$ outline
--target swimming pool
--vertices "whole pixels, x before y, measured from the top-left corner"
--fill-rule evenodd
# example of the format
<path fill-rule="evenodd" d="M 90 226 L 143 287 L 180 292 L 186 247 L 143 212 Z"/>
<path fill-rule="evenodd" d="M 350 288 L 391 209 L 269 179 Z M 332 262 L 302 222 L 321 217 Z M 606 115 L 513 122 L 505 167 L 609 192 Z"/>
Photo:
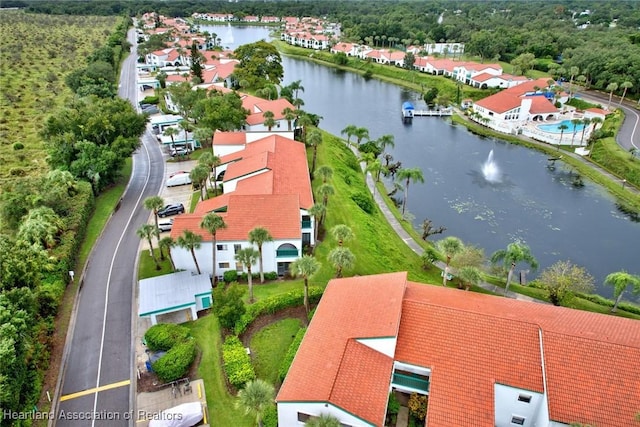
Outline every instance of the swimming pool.
<path fill-rule="evenodd" d="M 561 132 L 568 133 L 577 132 L 581 132 L 584 127 L 583 123 L 576 124 L 574 130 L 574 124 L 569 120 L 564 120 L 558 123 L 550 124 L 537 125 L 537 128 L 542 131 L 550 133 L 556 133 L 560 134 Z M 561 125 L 566 125 L 566 130 L 565 128 L 563 132 L 560 128 Z"/>

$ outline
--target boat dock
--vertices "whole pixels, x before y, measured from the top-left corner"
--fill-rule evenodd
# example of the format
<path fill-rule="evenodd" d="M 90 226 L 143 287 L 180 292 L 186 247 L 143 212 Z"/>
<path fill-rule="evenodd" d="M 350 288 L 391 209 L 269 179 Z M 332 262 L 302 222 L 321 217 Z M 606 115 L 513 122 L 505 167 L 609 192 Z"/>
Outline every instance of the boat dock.
<path fill-rule="evenodd" d="M 454 113 L 452 109 L 444 109 L 442 110 L 415 110 L 413 111 L 413 115 L 414 117 L 421 116 L 435 116 L 437 117 L 450 116 Z"/>

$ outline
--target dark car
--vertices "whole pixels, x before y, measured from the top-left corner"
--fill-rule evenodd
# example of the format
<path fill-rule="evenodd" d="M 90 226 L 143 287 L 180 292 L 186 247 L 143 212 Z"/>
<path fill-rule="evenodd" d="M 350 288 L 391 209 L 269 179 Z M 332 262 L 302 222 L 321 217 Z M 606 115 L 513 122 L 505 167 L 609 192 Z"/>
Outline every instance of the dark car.
<path fill-rule="evenodd" d="M 170 204 L 158 211 L 158 216 L 162 218 L 168 216 L 180 214 L 185 212 L 185 210 L 183 204 Z"/>

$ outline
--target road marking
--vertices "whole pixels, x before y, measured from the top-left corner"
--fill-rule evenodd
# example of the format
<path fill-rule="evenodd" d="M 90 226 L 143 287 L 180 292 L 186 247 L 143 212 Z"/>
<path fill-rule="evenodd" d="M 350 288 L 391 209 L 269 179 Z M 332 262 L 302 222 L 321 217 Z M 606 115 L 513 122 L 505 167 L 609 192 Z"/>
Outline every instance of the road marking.
<path fill-rule="evenodd" d="M 131 381 L 130 379 L 97 387 L 61 396 L 59 400 L 64 401 L 80 397 L 99 392 L 130 385 Z"/>

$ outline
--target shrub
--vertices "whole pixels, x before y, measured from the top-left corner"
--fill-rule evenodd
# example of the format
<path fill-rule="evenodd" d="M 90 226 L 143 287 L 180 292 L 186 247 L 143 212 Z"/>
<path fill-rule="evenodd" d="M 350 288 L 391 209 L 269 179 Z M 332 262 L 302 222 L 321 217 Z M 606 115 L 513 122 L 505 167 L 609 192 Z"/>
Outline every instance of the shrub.
<path fill-rule="evenodd" d="M 224 272 L 223 277 L 224 282 L 227 283 L 237 282 L 238 280 L 238 275 L 236 270 L 229 270 Z"/>
<path fill-rule="evenodd" d="M 63 280 L 55 280 L 50 282 L 42 282 L 41 286 L 36 291 L 37 302 L 39 307 L 39 314 L 44 318 L 51 316 L 55 316 L 66 286 Z"/>
<path fill-rule="evenodd" d="M 278 279 L 278 275 L 277 272 L 265 272 L 264 275 L 265 280 L 276 280 Z"/>
<path fill-rule="evenodd" d="M 286 308 L 300 306 L 304 303 L 304 290 L 301 288 L 282 294 L 270 297 L 260 301 L 248 307 L 247 311 L 244 313 L 236 324 L 234 330 L 237 335 L 241 334 L 258 316 L 265 314 L 272 314 L 277 312 Z M 323 288 L 317 287 L 309 287 L 309 300 L 311 304 L 317 303 L 322 295 Z"/>
<path fill-rule="evenodd" d="M 24 149 L 24 144 L 20 143 L 21 142 L 17 142 L 13 144 L 13 149 L 17 151 L 18 150 L 20 150 Z"/>
<path fill-rule="evenodd" d="M 194 339 L 189 339 L 177 344 L 173 347 L 162 357 L 153 363 L 152 367 L 154 371 L 161 380 L 166 383 L 182 378 L 186 374 L 196 355 L 196 343 Z"/>
<path fill-rule="evenodd" d="M 264 427 L 278 427 L 277 405 L 269 405 L 265 410 L 263 414 L 262 422 Z"/>
<path fill-rule="evenodd" d="M 358 192 L 351 195 L 351 199 L 366 213 L 371 214 L 374 210 L 374 204 L 369 194 L 362 192 Z"/>
<path fill-rule="evenodd" d="M 213 291 L 213 298 L 212 311 L 218 316 L 221 327 L 232 331 L 246 311 L 246 307 L 242 299 L 244 293 L 243 289 L 239 287 L 237 283 L 233 283 L 226 287 L 223 283 L 219 283 Z"/>
<path fill-rule="evenodd" d="M 144 336 L 147 347 L 152 351 L 166 351 L 190 338 L 190 333 L 188 328 L 174 324 L 156 324 L 147 330 Z"/>
<path fill-rule="evenodd" d="M 428 400 L 427 396 L 416 393 L 411 393 L 408 404 L 409 410 L 412 416 L 413 416 L 420 420 L 424 420 L 426 416 L 427 406 Z"/>
<path fill-rule="evenodd" d="M 255 372 L 251 363 L 250 357 L 247 353 L 242 343 L 237 336 L 232 335 L 227 337 L 222 347 L 223 366 L 229 382 L 236 388 L 242 388 L 246 382 L 250 381 L 256 378 Z"/>
<path fill-rule="evenodd" d="M 150 104 L 157 105 L 159 102 L 159 97 L 157 96 L 146 96 L 141 102 L 140 100 L 140 104 Z"/>
<path fill-rule="evenodd" d="M 279 370 L 279 380 L 282 382 L 285 378 L 296 354 L 303 338 L 306 330 L 306 328 L 301 328 L 296 334 L 285 355 L 281 362 Z"/>

